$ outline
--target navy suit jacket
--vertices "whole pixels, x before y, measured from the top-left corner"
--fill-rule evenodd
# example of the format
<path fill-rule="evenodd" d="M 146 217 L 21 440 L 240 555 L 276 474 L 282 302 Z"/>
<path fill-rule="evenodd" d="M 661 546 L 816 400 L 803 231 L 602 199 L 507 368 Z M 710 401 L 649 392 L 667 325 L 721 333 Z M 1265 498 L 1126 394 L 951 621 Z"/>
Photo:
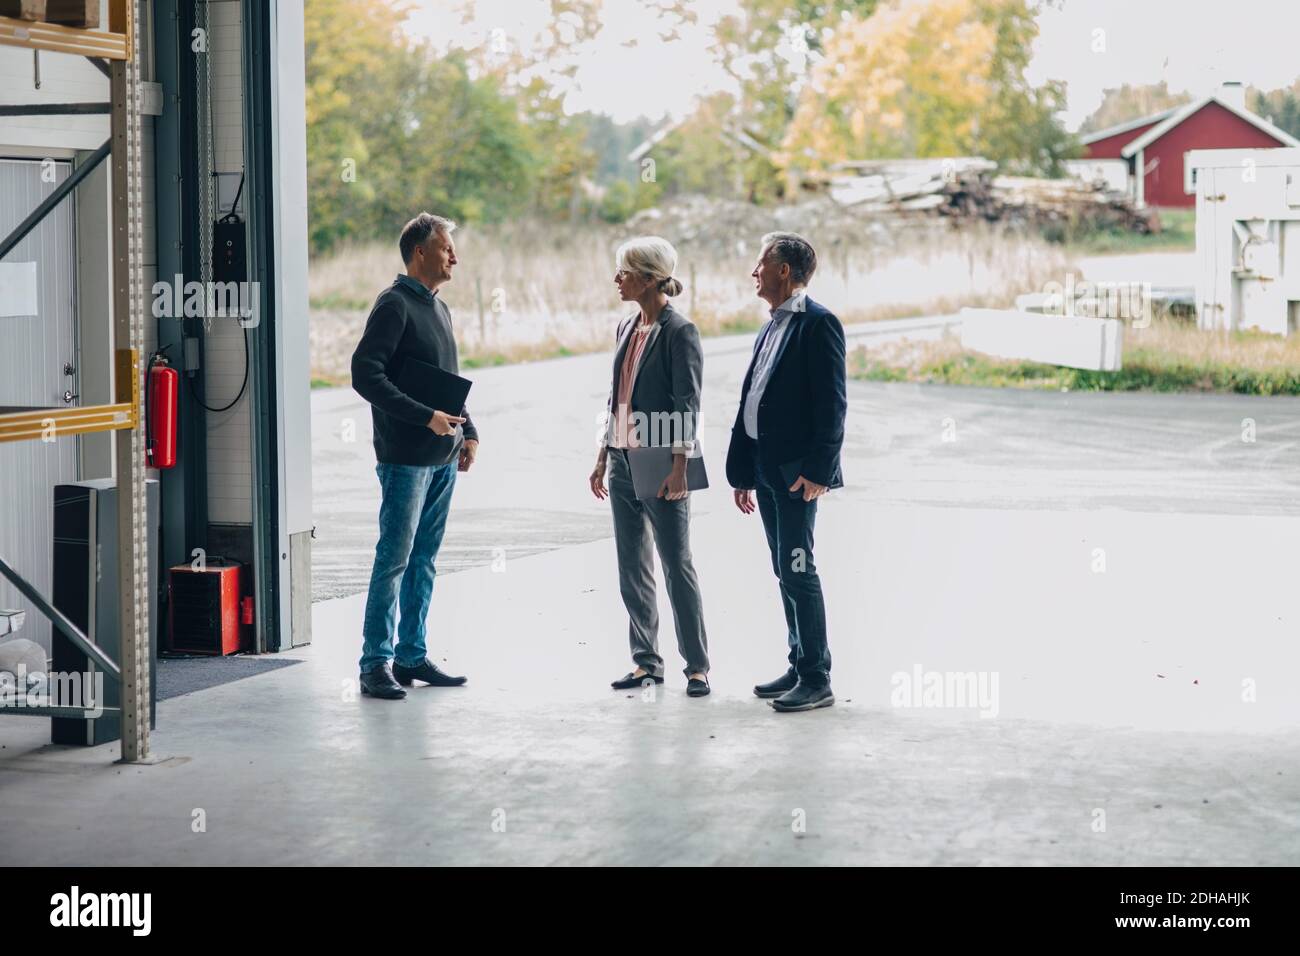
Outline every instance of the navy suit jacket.
<path fill-rule="evenodd" d="M 762 336 L 758 339 L 742 386 L 741 401 L 733 427 L 726 467 L 728 482 L 735 489 L 755 488 L 754 459 L 765 465 L 796 467 L 799 475 L 832 489 L 844 486 L 840 460 L 847 406 L 846 385 L 846 346 L 842 323 L 827 309 L 806 296 L 805 311 L 792 314 L 759 405 L 757 442 L 745 433 L 744 409 Z"/>

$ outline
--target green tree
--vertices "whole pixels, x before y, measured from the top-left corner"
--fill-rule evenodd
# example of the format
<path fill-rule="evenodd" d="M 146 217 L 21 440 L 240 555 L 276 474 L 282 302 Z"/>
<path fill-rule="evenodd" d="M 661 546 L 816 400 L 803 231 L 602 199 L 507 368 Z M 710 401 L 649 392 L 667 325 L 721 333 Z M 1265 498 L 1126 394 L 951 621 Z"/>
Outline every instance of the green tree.
<path fill-rule="evenodd" d="M 531 158 L 529 176 L 534 185 L 530 209 L 537 215 L 575 218 L 589 211 L 597 157 L 587 145 L 588 127 L 582 118 L 567 114 L 563 103 L 573 84 L 584 46 L 600 31 L 600 0 L 550 0 L 548 25 L 540 36 L 528 38 L 527 44 L 506 32 L 499 47 L 492 39 L 466 51 L 475 74 L 492 79 L 515 104 L 518 118 L 525 128 Z"/>
<path fill-rule="evenodd" d="M 1249 101 L 1251 110 L 1293 136 L 1300 137 L 1300 79 L 1291 86 L 1267 92 L 1252 89 Z"/>
<path fill-rule="evenodd" d="M 342 238 L 373 225 L 366 221 L 380 177 L 371 173 L 372 146 L 357 119 L 383 107 L 384 77 L 391 74 L 393 54 L 403 49 L 395 25 L 404 14 L 403 8 L 388 0 L 310 0 L 305 6 L 306 93 L 305 98 L 310 241 L 314 249 L 327 248 Z"/>
<path fill-rule="evenodd" d="M 322 251 L 346 239 L 389 237 L 413 214 L 423 208 L 465 220 L 498 219 L 529 207 L 537 179 L 538 145 L 496 75 L 472 75 L 464 53 L 439 57 L 426 45 L 414 44 L 397 28 L 409 6 L 387 0 L 310 0 L 305 9 L 308 148 L 309 234 L 313 251 Z"/>
<path fill-rule="evenodd" d="M 998 162 L 1005 171 L 1016 174 L 1059 176 L 1063 171 L 1062 160 L 1079 155 L 1081 151 L 1076 139 L 1065 130 L 1057 117 L 1066 107 L 1066 87 L 1062 81 L 1049 80 L 1037 88 L 1026 79 L 1025 72 L 1031 58 L 1033 43 L 1038 34 L 1037 7 L 1031 0 L 983 0 L 975 3 L 976 16 L 994 31 L 995 39 L 986 80 L 990 89 L 990 101 L 980 115 L 972 146 L 973 152 Z"/>
<path fill-rule="evenodd" d="M 677 125 L 661 144 L 652 149 L 647 157 L 654 162 L 654 181 L 641 186 L 669 195 L 696 193 L 759 202 L 775 198 L 779 194 L 777 171 L 771 160 L 771 149 L 740 123 L 736 99 L 728 93 L 718 93 L 701 100 L 692 114 Z"/>
<path fill-rule="evenodd" d="M 439 58 L 419 47 L 410 58 L 412 69 L 404 81 L 390 92 L 389 109 L 364 118 L 368 139 L 392 161 L 393 170 L 378 188 L 376 210 L 386 218 L 378 226 L 386 233 L 411 215 L 413 204 L 461 219 L 495 221 L 525 209 L 534 189 L 533 160 L 529 138 L 512 101 L 503 94 L 492 77 L 472 78 L 462 54 Z"/>
<path fill-rule="evenodd" d="M 574 118 L 586 127 L 585 145 L 595 157 L 594 175 L 597 183 L 604 185 L 620 180 L 629 182 L 635 178 L 635 167 L 626 159 L 632 151 L 654 133 L 659 124 L 642 117 L 629 123 L 618 123 L 606 114 L 583 113 Z"/>

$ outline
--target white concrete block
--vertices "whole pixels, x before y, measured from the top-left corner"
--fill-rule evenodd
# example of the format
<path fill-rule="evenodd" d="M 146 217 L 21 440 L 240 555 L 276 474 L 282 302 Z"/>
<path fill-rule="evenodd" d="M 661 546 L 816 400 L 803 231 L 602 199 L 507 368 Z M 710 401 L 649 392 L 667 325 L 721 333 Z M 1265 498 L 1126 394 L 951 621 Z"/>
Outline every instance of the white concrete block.
<path fill-rule="evenodd" d="M 25 620 L 26 611 L 22 610 L 9 609 L 0 609 L 0 636 L 2 636 L 14 633 L 21 629 Z"/>
<path fill-rule="evenodd" d="M 1076 368 L 1109 371 L 1119 370 L 1122 365 L 1123 322 L 1116 319 L 1050 315 L 1011 310 L 979 309 L 962 309 L 961 341 L 963 347 L 1002 358 L 1026 360 Z"/>

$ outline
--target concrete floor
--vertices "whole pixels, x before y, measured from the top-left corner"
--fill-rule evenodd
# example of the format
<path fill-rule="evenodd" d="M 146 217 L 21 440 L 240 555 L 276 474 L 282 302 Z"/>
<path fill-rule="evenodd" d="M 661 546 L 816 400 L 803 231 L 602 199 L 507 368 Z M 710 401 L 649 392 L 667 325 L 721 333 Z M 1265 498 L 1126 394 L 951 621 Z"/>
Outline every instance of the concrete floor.
<path fill-rule="evenodd" d="M 363 595 L 354 593 L 314 605 L 315 644 L 295 652 L 305 663 L 160 704 L 155 767 L 115 766 L 113 746 L 79 751 L 48 747 L 44 720 L 0 720 L 0 863 L 501 863 L 1296 864 L 1300 859 L 1300 706 L 1288 679 L 1300 669 L 1296 567 L 1300 401 L 1227 397 L 1063 395 L 854 384 L 844 490 L 825 502 L 817 536 L 835 663 L 836 707 L 807 715 L 777 715 L 748 688 L 783 669 L 782 620 L 757 521 L 731 508 L 721 473 L 722 442 L 748 347 L 735 349 L 712 344 L 706 364 L 706 452 L 715 487 L 696 497 L 693 532 L 714 664 L 712 697 L 688 700 L 663 607 L 668 683 L 651 698 L 607 688 L 629 665 L 606 509 L 583 490 L 591 453 L 583 442 L 609 358 L 591 357 L 475 373 L 483 458 L 458 487 L 449 537 L 461 570 L 439 576 L 431 621 L 433 657 L 472 679 L 465 689 L 418 689 L 400 703 L 356 699 L 354 677 Z M 331 519 L 348 508 L 364 516 L 374 497 L 367 423 L 347 391 L 314 394 L 319 558 L 343 594 L 366 568 L 374 531 Z M 895 676 L 916 670 L 997 675 L 996 717 L 972 708 L 897 706 Z M 1257 442 L 1240 442 L 1243 417 L 1256 419 Z M 358 442 L 341 440 L 347 418 L 356 418 Z M 943 442 L 944 419 L 954 420 L 957 441 Z"/>
<path fill-rule="evenodd" d="M 607 396 L 611 356 L 589 355 L 562 360 L 468 371 L 475 382 L 469 405 L 483 436 L 482 465 L 471 481 L 460 481 L 439 560 L 440 571 L 451 572 L 490 563 L 501 548 L 516 557 L 611 536 L 608 505 L 594 501 L 585 483 L 595 458 L 596 418 Z M 374 548 L 378 495 L 369 406 L 349 388 L 313 391 L 313 496 L 317 536 L 313 546 L 313 591 L 315 600 L 346 596 L 366 590 Z M 707 371 L 700 430 L 717 483 L 721 481 L 725 446 L 754 337 L 746 334 L 704 339 Z M 858 324 L 847 329 L 852 344 L 935 338 L 947 327 L 957 327 L 956 315 Z M 697 507 L 711 510 L 716 501 L 696 495 Z"/>

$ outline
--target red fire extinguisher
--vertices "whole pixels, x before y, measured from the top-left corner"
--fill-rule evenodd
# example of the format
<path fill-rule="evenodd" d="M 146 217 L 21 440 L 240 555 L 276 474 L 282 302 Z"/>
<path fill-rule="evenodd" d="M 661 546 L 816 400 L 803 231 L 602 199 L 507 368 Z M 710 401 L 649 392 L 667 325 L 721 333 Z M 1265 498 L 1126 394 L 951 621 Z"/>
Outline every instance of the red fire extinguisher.
<path fill-rule="evenodd" d="M 164 355 L 156 354 L 150 364 L 147 381 L 147 435 L 146 444 L 148 465 L 155 468 L 166 469 L 175 467 L 177 447 L 177 418 L 179 383 L 179 374 L 174 368 L 170 367 Z"/>

